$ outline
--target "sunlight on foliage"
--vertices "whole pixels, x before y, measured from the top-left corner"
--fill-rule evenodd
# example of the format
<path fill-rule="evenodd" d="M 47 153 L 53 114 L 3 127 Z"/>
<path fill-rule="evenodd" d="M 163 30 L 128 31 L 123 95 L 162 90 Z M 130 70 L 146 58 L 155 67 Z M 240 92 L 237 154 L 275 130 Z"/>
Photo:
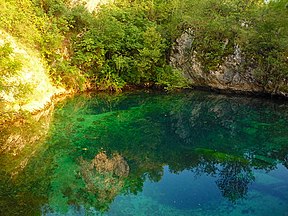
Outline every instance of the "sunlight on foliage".
<path fill-rule="evenodd" d="M 45 68 L 54 84 L 72 90 L 82 91 L 88 88 L 103 90 L 120 91 L 128 85 L 136 85 L 171 89 L 187 87 L 188 85 L 181 72 L 173 69 L 169 63 L 169 57 L 176 39 L 187 29 L 191 29 L 193 39 L 190 45 L 203 70 L 208 73 L 217 70 L 227 56 L 233 54 L 235 47 L 239 47 L 243 56 L 244 63 L 240 72 L 244 74 L 252 68 L 256 81 L 265 87 L 269 84 L 273 90 L 285 89 L 288 76 L 288 35 L 287 1 L 283 0 L 268 1 L 256 0 L 234 1 L 222 0 L 206 0 L 200 1 L 192 0 L 148 0 L 129 1 L 125 0 L 104 1 L 36 0 L 24 0 L 20 2 L 0 0 L 0 28 L 16 39 L 21 45 L 40 54 Z M 9 54 L 9 42 L 1 47 L 1 90 L 7 83 L 6 77 L 10 74 L 17 73 L 25 64 L 18 55 Z M 23 88 L 29 89 L 28 85 L 24 84 Z M 22 87 L 18 84 L 20 93 Z"/>

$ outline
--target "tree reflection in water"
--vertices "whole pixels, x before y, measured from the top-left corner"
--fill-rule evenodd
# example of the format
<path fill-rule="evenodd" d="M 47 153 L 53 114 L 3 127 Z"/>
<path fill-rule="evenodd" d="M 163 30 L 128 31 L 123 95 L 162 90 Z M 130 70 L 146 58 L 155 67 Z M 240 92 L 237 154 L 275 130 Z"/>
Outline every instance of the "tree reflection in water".
<path fill-rule="evenodd" d="M 287 105 L 279 105 L 270 101 L 241 97 L 237 98 L 200 92 L 186 94 L 182 93 L 173 95 L 159 94 L 125 94 L 121 96 L 109 95 L 88 97 L 84 96 L 77 97 L 60 105 L 53 117 L 55 119 L 49 133 L 44 132 L 50 136 L 36 153 L 35 145 L 29 142 L 31 149 L 23 151 L 24 155 L 31 155 L 29 162 L 13 180 L 10 179 L 15 161 L 6 159 L 2 154 L 0 173 L 2 174 L 0 181 L 0 215 L 13 215 L 20 211 L 25 215 L 31 215 L 31 208 L 35 212 L 47 205 L 48 213 L 53 212 L 66 214 L 72 207 L 89 209 L 94 208 L 101 212 L 109 211 L 110 205 L 119 194 L 139 194 L 143 190 L 145 181 L 160 182 L 165 174 L 163 167 L 168 166 L 171 173 L 181 174 L 182 171 L 188 170 L 199 176 L 208 175 L 213 178 L 223 197 L 235 204 L 240 199 L 245 199 L 250 185 L 254 180 L 255 169 L 267 171 L 276 170 L 279 163 L 287 167 L 288 159 L 287 137 L 288 119 Z M 33 137 L 38 134 L 33 131 L 28 137 Z M 11 137 L 11 135 L 2 133 L 2 137 Z"/>
<path fill-rule="evenodd" d="M 240 199 L 244 198 L 248 191 L 248 185 L 254 181 L 255 179 L 252 172 L 251 168 L 248 166 L 243 166 L 243 164 L 237 163 L 238 162 L 234 163 L 225 164 L 219 174 L 218 179 L 216 183 L 222 194 L 225 197 L 229 200 L 234 203 L 239 199 Z"/>

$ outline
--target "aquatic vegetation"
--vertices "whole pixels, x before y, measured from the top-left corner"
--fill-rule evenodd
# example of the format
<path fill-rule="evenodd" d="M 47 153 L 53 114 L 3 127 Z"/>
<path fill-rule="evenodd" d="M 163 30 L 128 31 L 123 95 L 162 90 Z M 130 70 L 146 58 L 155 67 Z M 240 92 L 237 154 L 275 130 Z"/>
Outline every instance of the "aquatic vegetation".
<path fill-rule="evenodd" d="M 1 215 L 12 215 L 21 212 L 26 215 L 51 215 L 55 214 L 86 215 L 106 214 L 111 215 L 162 215 L 227 215 L 232 214 L 269 215 L 273 211 L 280 215 L 288 210 L 285 204 L 288 199 L 287 168 L 287 139 L 288 115 L 286 102 L 272 101 L 263 99 L 226 96 L 197 91 L 189 93 L 185 92 L 175 94 L 155 92 L 122 93 L 117 95 L 93 94 L 80 95 L 60 103 L 54 113 L 45 142 L 39 141 L 39 150 L 33 154 L 21 172 L 11 180 L 11 168 L 14 164 L 1 155 L 0 211 Z M 253 127 L 253 133 L 248 130 Z M 270 206 L 265 205 L 269 201 Z"/>

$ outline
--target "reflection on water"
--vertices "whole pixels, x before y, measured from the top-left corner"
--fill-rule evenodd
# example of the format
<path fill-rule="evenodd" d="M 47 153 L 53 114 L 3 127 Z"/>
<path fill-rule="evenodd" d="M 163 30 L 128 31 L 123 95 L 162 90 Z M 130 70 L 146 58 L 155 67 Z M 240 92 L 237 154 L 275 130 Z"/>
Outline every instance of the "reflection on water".
<path fill-rule="evenodd" d="M 46 119 L 45 127 L 38 122 L 33 124 L 39 130 L 33 129 L 31 125 L 21 131 L 12 127 L 7 131 L 1 132 L 1 160 L 0 215 L 96 215 L 100 214 L 117 215 L 269 215 L 288 215 L 288 131 L 288 104 L 284 102 L 264 100 L 252 98 L 226 96 L 197 91 L 192 93 L 165 94 L 161 93 L 138 93 L 117 95 L 87 95 L 79 96 L 61 103 L 56 110 L 51 124 Z M 10 145 L 18 146 L 17 154 L 14 158 L 6 153 Z M 22 170 L 15 175 L 20 163 L 15 163 L 18 157 L 24 159 Z M 46 140 L 41 139 L 47 132 L 49 127 L 49 132 Z M 7 146 L 8 137 L 14 137 Z M 23 137 L 23 131 L 28 135 Z"/>
<path fill-rule="evenodd" d="M 121 191 L 125 184 L 124 179 L 126 177 L 129 175 L 129 167 L 127 163 L 121 155 L 116 154 L 109 158 L 107 156 L 104 152 L 99 152 L 91 162 L 87 162 L 80 158 L 81 176 L 85 183 L 85 188 L 87 192 L 92 194 L 97 195 L 97 202 L 92 206 L 98 209 L 102 208 L 102 203 L 110 203 Z M 99 203 L 101 205 L 96 205 Z"/>
<path fill-rule="evenodd" d="M 239 199 L 244 197 L 247 193 L 248 189 L 248 185 L 253 181 L 254 181 L 254 177 L 250 167 L 244 165 L 240 163 L 228 163 L 230 164 L 226 164 L 220 172 L 217 180 L 216 183 L 222 193 L 223 196 L 229 198 L 227 199 L 233 202 L 234 202 Z"/>
<path fill-rule="evenodd" d="M 53 109 L 53 105 L 50 108 L 34 115 L 26 118 L 4 126 L 0 128 L 0 215 L 36 215 L 39 211 L 39 207 L 43 202 L 43 197 L 40 193 L 45 193 L 43 189 L 40 185 L 44 183 L 37 180 L 44 177 L 46 168 L 38 169 L 43 165 L 38 159 L 40 155 L 48 149 L 43 144 L 48 133 L 50 125 Z"/>

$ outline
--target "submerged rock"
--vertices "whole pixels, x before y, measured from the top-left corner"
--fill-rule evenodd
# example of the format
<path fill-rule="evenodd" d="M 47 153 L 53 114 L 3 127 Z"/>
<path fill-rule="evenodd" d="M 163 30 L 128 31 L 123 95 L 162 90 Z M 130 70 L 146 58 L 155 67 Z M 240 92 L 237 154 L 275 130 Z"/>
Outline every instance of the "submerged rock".
<path fill-rule="evenodd" d="M 85 183 L 85 190 L 90 193 L 97 197 L 97 202 L 98 203 L 94 204 L 103 210 L 107 210 L 108 206 L 121 191 L 123 189 L 125 181 L 129 173 L 129 167 L 127 163 L 123 157 L 119 154 L 115 154 L 110 157 L 107 156 L 105 152 L 101 152 L 96 155 L 92 161 L 86 161 L 80 158 L 81 175 Z"/>
<path fill-rule="evenodd" d="M 96 155 L 91 164 L 92 168 L 94 168 L 99 172 L 101 173 L 106 172 L 110 172 L 114 174 L 119 177 L 128 176 L 129 172 L 129 167 L 127 163 L 121 155 L 117 154 L 113 155 L 112 158 L 108 158 L 106 154 L 104 152 L 100 152 L 100 153 Z"/>

